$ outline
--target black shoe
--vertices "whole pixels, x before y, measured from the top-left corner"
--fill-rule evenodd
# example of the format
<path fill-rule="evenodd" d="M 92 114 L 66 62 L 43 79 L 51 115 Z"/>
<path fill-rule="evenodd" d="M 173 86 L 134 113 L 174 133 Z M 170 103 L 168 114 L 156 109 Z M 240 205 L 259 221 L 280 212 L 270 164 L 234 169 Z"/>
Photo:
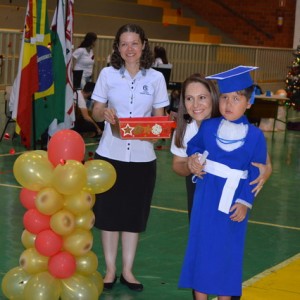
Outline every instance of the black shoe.
<path fill-rule="evenodd" d="M 111 290 L 114 286 L 117 280 L 117 276 L 116 275 L 113 282 L 104 283 L 104 289 Z"/>
<path fill-rule="evenodd" d="M 131 283 L 126 280 L 123 276 L 122 273 L 120 277 L 120 282 L 125 285 L 130 289 L 136 291 L 142 291 L 144 287 L 143 288 L 143 284 L 139 283 Z"/>

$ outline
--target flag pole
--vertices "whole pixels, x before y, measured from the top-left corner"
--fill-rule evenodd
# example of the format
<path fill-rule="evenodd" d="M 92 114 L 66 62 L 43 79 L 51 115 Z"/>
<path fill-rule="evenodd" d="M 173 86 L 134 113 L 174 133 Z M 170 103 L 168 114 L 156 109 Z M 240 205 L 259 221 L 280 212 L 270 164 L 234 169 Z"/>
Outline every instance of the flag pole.
<path fill-rule="evenodd" d="M 32 98 L 32 138 L 33 146 L 33 150 L 36 150 L 36 125 L 35 108 L 35 98 L 33 93 Z"/>

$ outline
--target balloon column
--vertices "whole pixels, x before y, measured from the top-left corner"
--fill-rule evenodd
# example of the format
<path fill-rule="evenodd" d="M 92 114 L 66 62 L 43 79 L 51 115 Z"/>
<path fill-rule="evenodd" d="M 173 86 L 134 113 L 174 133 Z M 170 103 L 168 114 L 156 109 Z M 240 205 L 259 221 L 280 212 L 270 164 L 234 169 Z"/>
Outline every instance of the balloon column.
<path fill-rule="evenodd" d="M 19 259 L 19 265 L 6 273 L 2 281 L 2 290 L 7 299 L 40 300 L 98 299 L 103 289 L 103 282 L 101 274 L 97 271 L 98 261 L 96 254 L 92 251 L 93 237 L 90 231 L 94 224 L 94 215 L 92 209 L 95 202 L 95 194 L 107 191 L 114 185 L 116 178 L 116 172 L 112 165 L 102 160 L 89 160 L 83 164 L 85 152 L 85 143 L 79 134 L 71 130 L 60 130 L 52 137 L 48 145 L 48 152 L 40 150 L 26 152 L 18 157 L 14 163 L 13 170 L 16 179 L 22 186 L 20 194 L 20 202 L 26 209 L 23 218 L 24 230 L 21 237 L 22 244 L 25 248 Z"/>

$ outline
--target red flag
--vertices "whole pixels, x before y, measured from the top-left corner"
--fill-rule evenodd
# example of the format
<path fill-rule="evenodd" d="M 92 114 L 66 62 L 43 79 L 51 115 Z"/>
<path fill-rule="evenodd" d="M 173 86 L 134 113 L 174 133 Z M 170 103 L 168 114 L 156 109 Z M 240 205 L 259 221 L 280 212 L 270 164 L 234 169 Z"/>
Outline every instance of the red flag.
<path fill-rule="evenodd" d="M 39 87 L 38 78 L 38 64 L 37 59 L 36 36 L 36 0 L 28 0 L 27 9 L 21 49 L 18 73 L 13 85 L 12 94 L 13 110 L 12 117 L 17 121 L 17 127 L 16 132 L 21 134 L 21 141 L 28 149 L 31 144 L 32 114 L 32 108 L 33 94 L 38 91 Z"/>

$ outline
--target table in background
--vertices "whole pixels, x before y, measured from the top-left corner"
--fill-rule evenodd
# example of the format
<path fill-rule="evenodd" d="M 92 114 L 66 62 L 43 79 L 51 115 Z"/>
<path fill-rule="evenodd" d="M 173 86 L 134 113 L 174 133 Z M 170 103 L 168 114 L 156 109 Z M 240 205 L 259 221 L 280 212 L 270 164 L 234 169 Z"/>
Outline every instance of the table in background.
<path fill-rule="evenodd" d="M 276 122 L 277 121 L 287 124 L 288 118 L 288 108 L 290 107 L 285 105 L 290 103 L 290 99 L 285 97 L 273 95 L 274 96 L 257 95 L 255 97 L 255 101 L 251 108 L 247 110 L 247 116 L 251 122 L 259 124 L 261 119 L 265 118 L 269 118 L 274 119 L 272 131 L 272 139 L 274 138 L 274 134 Z M 280 106 L 286 106 L 286 114 L 284 120 L 278 118 L 278 111 Z"/>

